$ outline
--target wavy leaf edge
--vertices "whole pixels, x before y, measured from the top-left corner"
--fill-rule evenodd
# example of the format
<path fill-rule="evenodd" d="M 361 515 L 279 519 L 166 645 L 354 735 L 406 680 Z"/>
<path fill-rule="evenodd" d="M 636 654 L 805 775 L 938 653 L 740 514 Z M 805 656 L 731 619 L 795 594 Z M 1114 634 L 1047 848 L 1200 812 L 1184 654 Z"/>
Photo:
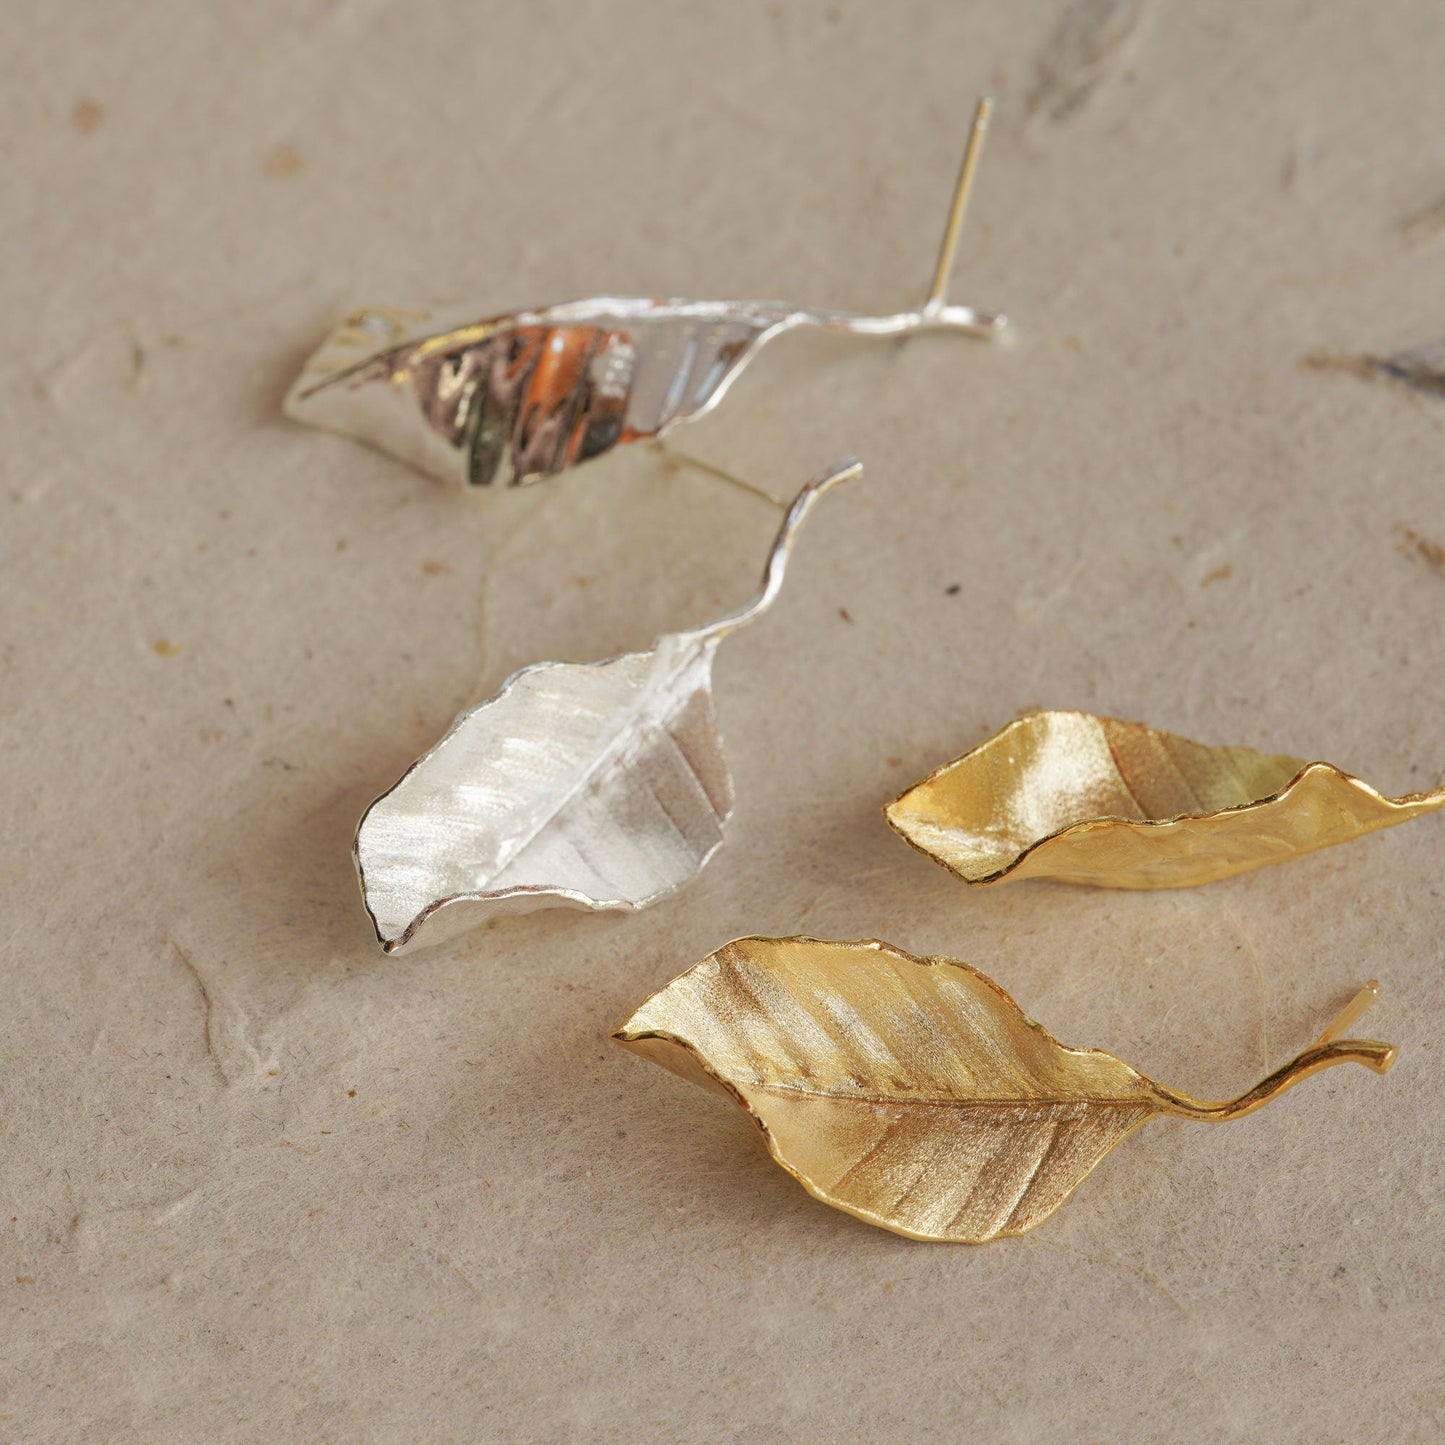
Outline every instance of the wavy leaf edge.
<path fill-rule="evenodd" d="M 1387 812 L 1410 812 L 1415 809 L 1445 807 L 1445 787 L 1391 797 L 1352 773 L 1324 761 L 1303 762 L 1293 776 L 1276 791 L 1240 804 L 1206 811 L 1185 811 L 1166 818 L 1137 819 L 1103 813 L 1082 818 L 1040 836 L 1005 865 L 983 876 L 970 876 L 911 836 L 893 814 L 900 804 L 982 750 L 1004 739 L 1009 733 L 1037 719 L 1058 716 L 1080 716 L 1102 721 L 1127 721 L 1067 710 L 1041 709 L 1021 715 L 958 756 L 944 762 L 885 804 L 882 810 L 887 825 L 912 848 L 965 883 L 975 886 L 988 886 L 1005 881 L 1046 845 L 1101 829 L 1127 828 L 1145 834 L 1221 817 L 1245 814 L 1288 803 L 1294 792 L 1311 777 L 1330 777 L 1379 804 Z M 1156 732 L 1169 731 L 1129 720 L 1126 724 Z"/>
<path fill-rule="evenodd" d="M 350 851 L 367 913 L 383 951 L 394 955 L 413 943 L 421 929 L 446 908 L 468 903 L 483 904 L 530 897 L 545 897 L 593 911 L 640 911 L 673 890 L 663 889 L 643 901 L 598 899 L 578 890 L 537 885 L 512 886 L 500 889 L 465 891 L 435 899 L 417 913 L 401 932 L 388 938 L 372 908 L 367 883 L 367 870 L 361 855 L 361 838 L 369 817 L 423 767 L 469 722 L 475 714 L 499 702 L 529 676 L 561 667 L 583 666 L 600 668 L 646 655 L 639 653 L 624 653 L 582 664 L 549 661 L 524 665 L 508 676 L 494 694 L 461 712 L 453 721 L 446 733 L 414 760 L 392 786 L 372 800 L 359 821 Z M 721 846 L 721 839 L 709 849 L 699 866 L 704 866 Z M 731 805 L 722 816 L 724 822 L 731 816 Z"/>
<path fill-rule="evenodd" d="M 1203 1101 L 1161 1085 L 1107 1050 L 1064 1045 L 1049 1029 L 1026 1013 L 1006 989 L 973 965 L 947 955 L 915 955 L 879 939 L 831 940 L 809 935 L 747 935 L 731 940 L 654 992 L 611 1035 L 612 1040 L 678 1073 L 674 1066 L 649 1053 L 645 1045 L 655 1042 L 679 1048 L 691 1065 L 736 1102 L 762 1133 L 770 1157 L 819 1202 L 894 1234 L 923 1243 L 985 1243 L 998 1238 L 1020 1238 L 1051 1218 L 1116 1148 L 1159 1114 L 1205 1122 L 1223 1122 L 1251 1113 L 1315 1073 L 1339 1063 L 1356 1062 L 1383 1076 L 1389 1072 L 1398 1058 L 1397 1045 L 1361 1038 L 1334 1038 L 1329 1028 L 1319 1039 L 1237 1097 L 1220 1101 Z M 634 1020 L 661 994 L 717 960 L 724 951 L 754 944 L 812 946 L 869 954 L 880 954 L 924 968 L 958 968 L 988 987 L 1036 1033 L 1067 1056 L 1100 1058 L 1122 1065 L 1136 1075 L 1158 1104 L 1122 1133 L 1102 1156 L 1042 1214 L 1020 1229 L 1003 1229 L 983 1240 L 960 1240 L 912 1230 L 878 1213 L 848 1203 L 819 1186 L 785 1156 L 771 1128 L 736 1085 L 720 1072 L 690 1039 L 670 1029 L 632 1028 Z M 1378 989 L 1372 981 L 1340 1016 L 1341 1021 L 1356 1018 L 1367 992 Z"/>

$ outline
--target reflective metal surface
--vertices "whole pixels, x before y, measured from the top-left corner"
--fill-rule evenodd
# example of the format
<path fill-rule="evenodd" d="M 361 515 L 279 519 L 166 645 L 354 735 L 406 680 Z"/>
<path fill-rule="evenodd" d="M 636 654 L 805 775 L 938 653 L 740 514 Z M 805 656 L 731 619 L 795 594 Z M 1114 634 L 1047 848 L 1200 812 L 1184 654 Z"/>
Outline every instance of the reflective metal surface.
<path fill-rule="evenodd" d="M 713 713 L 710 672 L 721 639 L 766 611 L 781 589 L 791 544 L 808 511 L 827 488 L 861 473 L 859 464 L 847 460 L 810 482 L 796 498 L 773 544 L 760 593 L 745 608 L 702 629 L 660 637 L 652 650 L 590 664 L 543 663 L 518 671 L 494 698 L 461 714 L 450 731 L 366 812 L 356 835 L 355 855 L 366 905 L 386 952 L 455 935 L 490 913 L 570 904 L 595 909 L 639 910 L 695 875 L 719 847 L 734 795 Z"/>
<path fill-rule="evenodd" d="M 379 307 L 353 313 L 311 358 L 285 400 L 285 411 L 295 419 L 358 438 L 441 478 L 479 489 L 531 484 L 634 440 L 659 436 L 715 407 L 759 347 L 790 329 L 812 327 L 870 336 L 900 336 L 928 330 L 952 330 L 989 337 L 1006 327 L 1004 317 L 945 303 L 945 290 L 988 117 L 986 101 L 979 109 L 959 176 L 930 294 L 922 307 L 890 315 L 860 315 L 769 301 L 702 301 L 604 297 L 531 309 L 480 320 Z"/>
<path fill-rule="evenodd" d="M 1076 712 L 1039 712 L 1017 719 L 994 736 L 909 789 L 884 809 L 888 823 L 909 843 L 969 883 L 991 883 L 1007 878 L 1041 877 L 1108 887 L 1161 888 L 1199 885 L 1346 841 L 1445 807 L 1445 788 L 1391 799 L 1339 768 L 1286 755 L 1264 756 L 1248 748 L 1207 746 L 1145 725 Z"/>
<path fill-rule="evenodd" d="M 1109 1053 L 1067 1048 L 1025 1015 L 997 983 L 952 958 L 917 958 L 877 941 L 840 943 L 808 938 L 749 938 L 730 943 L 654 994 L 613 1038 L 697 1082 L 720 1084 L 760 1125 L 772 1156 L 817 1198 L 869 1222 L 915 1239 L 975 1243 L 1029 1231 L 1056 1210 L 1114 1147 L 1158 1114 L 1218 1123 L 1251 1112 L 1304 1078 L 1336 1063 L 1358 1062 L 1383 1075 L 1395 1061 L 1394 1045 L 1340 1037 L 1376 995 L 1378 985 L 1368 984 L 1313 1045 L 1239 1098 L 1211 1104 L 1161 1087 Z"/>

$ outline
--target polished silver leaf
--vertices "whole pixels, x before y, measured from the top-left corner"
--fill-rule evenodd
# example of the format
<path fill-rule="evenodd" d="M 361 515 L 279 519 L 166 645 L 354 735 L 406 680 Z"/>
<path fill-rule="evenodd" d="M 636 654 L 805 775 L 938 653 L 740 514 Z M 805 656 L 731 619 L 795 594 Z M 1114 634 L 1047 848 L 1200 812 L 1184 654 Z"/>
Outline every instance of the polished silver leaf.
<path fill-rule="evenodd" d="M 478 488 L 530 484 L 591 459 L 622 443 L 663 435 L 675 425 L 699 417 L 716 405 L 759 346 L 785 331 L 805 325 L 875 335 L 896 335 L 939 327 L 992 335 L 1005 320 L 964 307 L 933 305 L 891 316 L 863 316 L 802 308 L 779 302 L 726 302 L 601 298 L 456 323 L 425 313 L 372 308 L 350 316 L 309 361 L 284 402 L 294 419 L 355 437 L 434 475 Z"/>
<path fill-rule="evenodd" d="M 848 460 L 808 484 L 795 500 L 776 537 L 759 594 L 747 607 L 702 629 L 661 636 L 651 650 L 590 664 L 542 663 L 516 672 L 492 699 L 462 713 L 449 732 L 365 813 L 356 836 L 355 853 L 363 894 L 380 942 L 388 952 L 457 935 L 489 913 L 571 904 L 593 909 L 637 910 L 669 893 L 695 874 L 717 850 L 732 803 L 732 787 L 713 713 L 710 675 L 718 643 L 769 608 L 781 587 L 792 540 L 811 506 L 826 489 L 861 472 L 860 464 Z"/>
<path fill-rule="evenodd" d="M 980 100 L 962 162 L 927 299 L 916 310 L 881 316 L 812 309 L 783 302 L 669 300 L 603 297 L 477 319 L 386 309 L 363 310 L 349 317 L 310 360 L 285 400 L 286 412 L 298 420 L 356 437 L 438 476 L 475 488 L 526 485 L 585 462 L 623 443 L 657 436 L 712 409 L 762 344 L 789 329 L 811 327 L 875 336 L 898 336 L 931 329 L 949 329 L 987 336 L 1003 331 L 1006 318 L 945 303 L 948 281 L 991 107 Z"/>

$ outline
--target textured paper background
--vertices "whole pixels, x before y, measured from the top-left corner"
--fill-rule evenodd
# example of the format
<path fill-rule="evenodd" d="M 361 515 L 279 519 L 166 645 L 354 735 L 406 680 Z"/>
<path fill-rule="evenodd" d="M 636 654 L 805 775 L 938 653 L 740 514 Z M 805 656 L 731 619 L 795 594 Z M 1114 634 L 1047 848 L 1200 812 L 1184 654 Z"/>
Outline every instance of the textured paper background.
<path fill-rule="evenodd" d="M 0 1437 L 15 1441 L 1436 1439 L 1443 1423 L 1442 825 L 1437 818 L 1198 892 L 1130 897 L 1039 884 L 969 892 L 890 835 L 877 810 L 900 787 L 1032 705 L 1077 706 L 1336 762 L 1395 792 L 1433 785 L 1445 760 L 1445 401 L 1301 359 L 1391 352 L 1445 333 L 1445 25 L 1437 6 L 1371 1 L 1208 5 L 293 3 L 8 5 L 5 11 L 0 513 L 0 808 L 4 1025 L 0 1074 Z M 718 704 L 741 799 L 723 853 L 676 899 L 632 920 L 558 912 L 499 923 L 447 948 L 389 963 L 370 939 L 347 852 L 360 809 L 472 699 L 526 660 L 599 657 L 711 616 L 749 595 L 776 518 L 756 499 L 634 449 L 526 494 L 461 499 L 379 455 L 283 421 L 277 403 L 304 355 L 352 303 L 472 299 L 478 311 L 599 293 L 783 297 L 861 309 L 905 305 L 922 292 L 973 98 L 988 88 L 1000 103 L 954 293 L 1016 317 L 1014 344 L 784 339 L 679 446 L 782 492 L 849 450 L 870 469 L 809 522 L 780 605 L 719 657 Z M 645 994 L 736 933 L 805 931 L 965 956 L 1069 1042 L 1108 1047 L 1173 1087 L 1229 1095 L 1301 1046 L 1371 974 L 1386 988 L 1367 1029 L 1403 1047 L 1389 1079 L 1340 1069 L 1231 1127 L 1152 1124 L 1030 1238 L 977 1249 L 918 1246 L 819 1206 L 773 1164 L 742 1114 L 607 1044 L 606 1035 Z"/>

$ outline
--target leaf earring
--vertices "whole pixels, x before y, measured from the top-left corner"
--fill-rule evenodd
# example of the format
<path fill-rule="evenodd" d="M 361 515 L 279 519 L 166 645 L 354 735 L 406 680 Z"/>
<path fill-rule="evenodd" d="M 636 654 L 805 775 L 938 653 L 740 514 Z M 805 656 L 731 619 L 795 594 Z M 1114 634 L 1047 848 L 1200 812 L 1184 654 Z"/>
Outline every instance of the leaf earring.
<path fill-rule="evenodd" d="M 746 607 L 703 628 L 659 637 L 651 650 L 587 664 L 542 662 L 516 672 L 489 701 L 461 713 L 449 732 L 368 809 L 357 830 L 354 854 L 365 902 L 379 941 L 388 953 L 454 936 L 495 911 L 520 912 L 567 904 L 598 910 L 638 910 L 666 895 L 697 873 L 719 847 L 734 795 L 712 708 L 711 669 L 719 642 L 770 608 L 781 588 L 793 540 L 815 502 L 832 486 L 860 475 L 862 467 L 850 458 L 804 486 L 776 534 L 759 593 Z"/>
<path fill-rule="evenodd" d="M 736 377 L 762 346 L 784 332 L 805 326 L 870 336 L 904 336 L 927 330 L 953 330 L 988 338 L 1005 329 L 1005 317 L 946 302 L 947 284 L 991 108 L 980 101 L 961 166 L 930 291 L 920 308 L 891 315 L 860 315 L 772 302 L 668 300 L 603 297 L 472 320 L 445 319 L 429 312 L 377 307 L 352 314 L 311 358 L 285 400 L 285 411 L 295 419 L 357 438 L 438 477 L 473 488 L 527 485 L 583 463 L 625 442 L 661 437 L 677 425 L 700 417 L 719 403 Z"/>
<path fill-rule="evenodd" d="M 1011 878 L 1047 878 L 1098 886 L 1151 889 L 1199 885 L 1347 841 L 1445 807 L 1445 787 L 1392 799 L 1330 764 L 1284 755 L 1264 756 L 1246 747 L 1211 747 L 1138 723 L 1074 712 L 1044 711 L 1024 715 L 967 753 L 935 770 L 883 809 L 888 822 L 905 840 L 970 884 L 988 884 Z"/>
<path fill-rule="evenodd" d="M 1029 1231 L 1053 1213 L 1115 1146 L 1156 1115 L 1217 1122 L 1247 1115 L 1308 1076 L 1338 1063 L 1356 1062 L 1384 1075 L 1397 1055 L 1393 1044 L 1342 1037 L 1379 993 L 1368 983 L 1310 1047 L 1236 1099 L 1210 1104 L 1162 1087 L 1105 1051 L 1068 1049 L 1026 1016 L 997 984 L 956 959 L 915 957 L 877 941 L 837 943 L 808 938 L 749 938 L 733 941 L 651 996 L 613 1038 L 698 1083 L 719 1085 L 754 1117 L 775 1160 L 820 1200 L 869 1222 L 915 1239 L 975 1243 Z"/>

